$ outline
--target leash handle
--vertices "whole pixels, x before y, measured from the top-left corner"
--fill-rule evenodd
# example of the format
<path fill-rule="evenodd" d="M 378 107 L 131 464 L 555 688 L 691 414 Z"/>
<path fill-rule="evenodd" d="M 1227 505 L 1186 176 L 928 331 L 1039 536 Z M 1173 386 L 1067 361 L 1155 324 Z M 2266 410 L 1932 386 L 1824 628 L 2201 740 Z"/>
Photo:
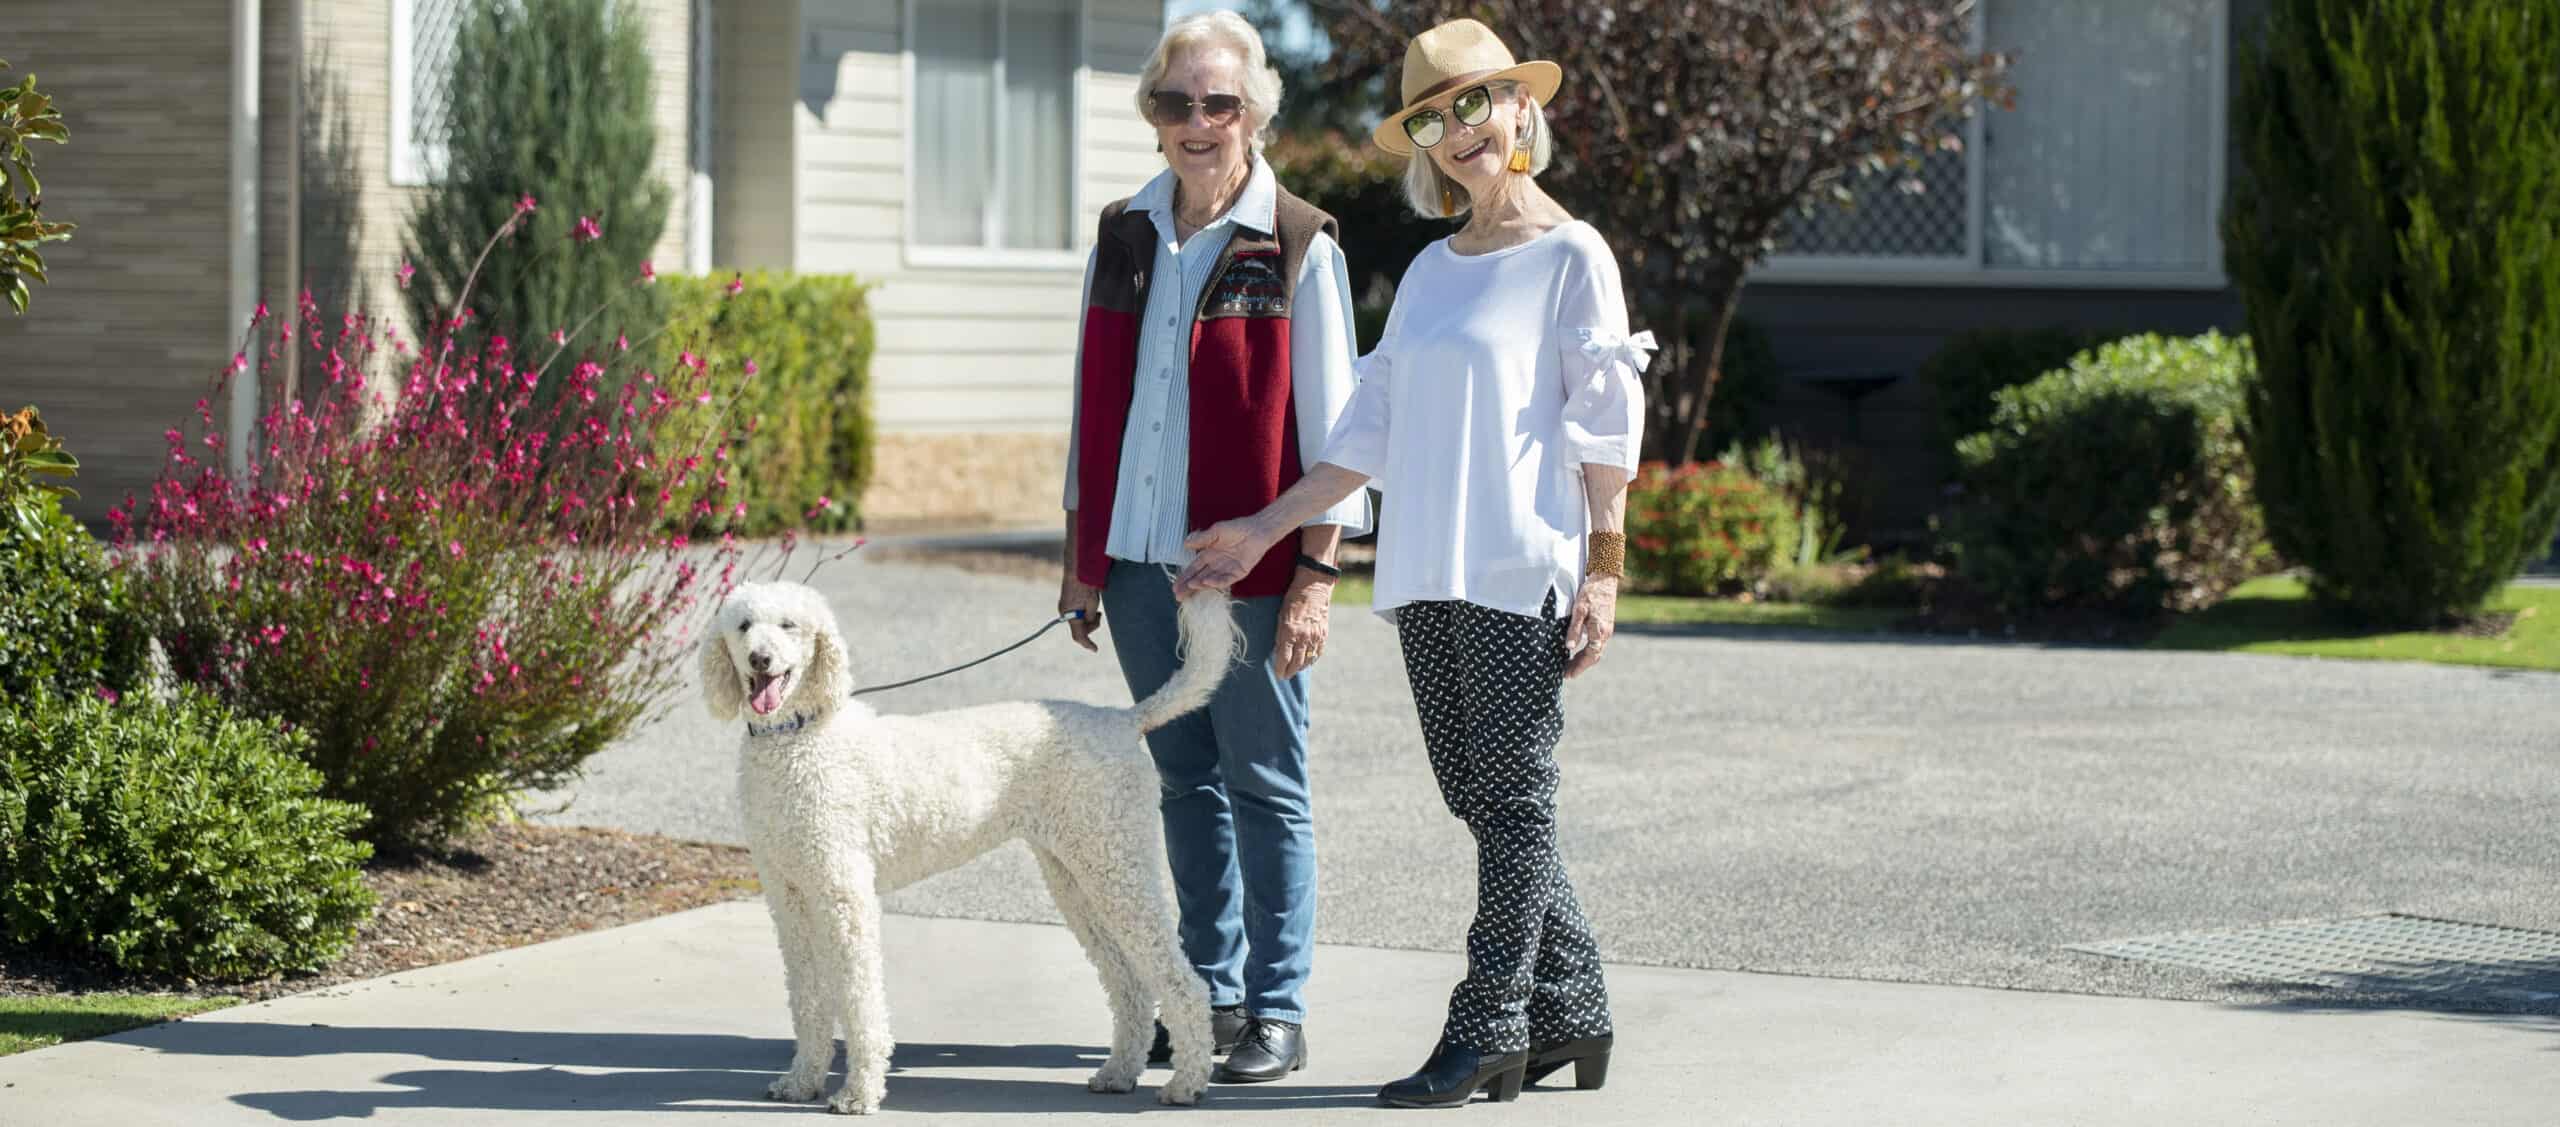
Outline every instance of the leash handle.
<path fill-rule="evenodd" d="M 963 671 L 992 660 L 1027 645 L 1060 624 L 1084 618 L 1087 613 L 1081 609 L 1060 613 L 1034 632 L 1017 642 L 971 661 L 937 672 L 885 685 L 857 688 L 850 695 L 856 697 L 910 686 Z"/>

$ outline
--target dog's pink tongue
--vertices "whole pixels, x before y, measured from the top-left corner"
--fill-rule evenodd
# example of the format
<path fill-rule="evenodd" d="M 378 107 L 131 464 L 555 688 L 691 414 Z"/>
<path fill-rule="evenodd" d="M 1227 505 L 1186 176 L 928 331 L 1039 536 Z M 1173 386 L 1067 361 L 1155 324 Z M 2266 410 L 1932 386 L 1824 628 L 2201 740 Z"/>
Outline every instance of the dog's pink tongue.
<path fill-rule="evenodd" d="M 779 709 L 783 702 L 783 678 L 776 677 L 767 680 L 756 690 L 750 702 L 751 709 L 760 715 L 770 715 Z"/>

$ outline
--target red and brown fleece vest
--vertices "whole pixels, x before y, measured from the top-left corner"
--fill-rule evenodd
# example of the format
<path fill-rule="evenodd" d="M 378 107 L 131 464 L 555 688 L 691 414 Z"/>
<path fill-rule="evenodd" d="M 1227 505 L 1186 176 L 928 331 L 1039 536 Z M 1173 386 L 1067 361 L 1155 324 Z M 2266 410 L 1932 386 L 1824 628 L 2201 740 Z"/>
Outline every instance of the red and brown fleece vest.
<path fill-rule="evenodd" d="M 1295 483 L 1302 473 L 1292 406 L 1290 331 L 1296 279 L 1308 245 L 1317 232 L 1338 237 L 1334 218 L 1283 190 L 1276 192 L 1274 236 L 1237 224 L 1196 304 L 1190 342 L 1188 504 L 1191 529 L 1254 514 Z M 1140 318 L 1145 314 L 1157 233 L 1148 213 L 1129 211 L 1126 198 L 1107 206 L 1100 220 L 1081 351 L 1075 567 L 1081 583 L 1104 586 L 1110 568 L 1106 552 L 1124 434 L 1134 387 Z M 1241 597 L 1276 595 L 1286 591 L 1299 543 L 1290 536 L 1270 551 L 1233 589 Z"/>

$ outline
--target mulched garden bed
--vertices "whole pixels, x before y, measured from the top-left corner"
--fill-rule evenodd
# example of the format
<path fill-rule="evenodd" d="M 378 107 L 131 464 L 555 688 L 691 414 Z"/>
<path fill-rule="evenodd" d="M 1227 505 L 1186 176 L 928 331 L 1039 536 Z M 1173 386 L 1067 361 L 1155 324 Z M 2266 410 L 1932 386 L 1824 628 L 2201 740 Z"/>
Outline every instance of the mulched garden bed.
<path fill-rule="evenodd" d="M 514 824 L 484 830 L 435 855 L 377 858 L 363 878 L 379 900 L 374 915 L 341 957 L 319 972 L 240 983 L 205 983 L 131 976 L 102 965 L 0 949 L 0 995 L 117 992 L 165 992 L 259 1000 L 347 983 L 641 920 L 758 894 L 754 870 L 746 849 L 609 830 Z"/>

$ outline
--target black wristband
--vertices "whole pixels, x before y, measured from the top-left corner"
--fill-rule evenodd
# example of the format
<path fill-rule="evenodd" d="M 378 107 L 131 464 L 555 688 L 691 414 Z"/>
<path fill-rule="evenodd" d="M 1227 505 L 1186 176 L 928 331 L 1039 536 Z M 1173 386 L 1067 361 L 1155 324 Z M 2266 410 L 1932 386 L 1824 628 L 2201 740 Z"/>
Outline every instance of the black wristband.
<path fill-rule="evenodd" d="M 1326 577 L 1338 579 L 1343 574 L 1339 567 L 1325 563 L 1304 552 L 1300 552 L 1297 557 L 1297 565 L 1316 572 Z"/>

